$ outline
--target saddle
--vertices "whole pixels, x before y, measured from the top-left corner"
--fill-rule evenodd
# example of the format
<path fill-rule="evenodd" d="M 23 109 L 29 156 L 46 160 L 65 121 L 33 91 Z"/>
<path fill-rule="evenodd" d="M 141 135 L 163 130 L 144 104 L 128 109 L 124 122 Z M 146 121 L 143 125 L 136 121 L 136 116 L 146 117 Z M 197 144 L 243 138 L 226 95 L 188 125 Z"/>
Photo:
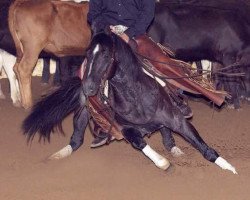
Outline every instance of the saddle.
<path fill-rule="evenodd" d="M 137 46 L 137 50 L 136 50 L 140 57 L 142 57 L 143 61 L 149 63 L 147 64 L 157 77 L 164 77 L 165 83 L 166 81 L 175 87 L 194 94 L 202 94 L 216 104 L 216 105 L 221 106 L 224 101 L 226 96 L 228 96 L 227 92 L 219 91 L 215 90 L 211 84 L 205 80 L 200 78 L 200 76 L 196 76 L 194 72 L 191 70 L 191 66 L 189 64 L 182 61 L 173 59 L 169 55 L 169 51 L 165 51 L 161 48 L 146 35 L 141 35 L 135 39 Z"/>

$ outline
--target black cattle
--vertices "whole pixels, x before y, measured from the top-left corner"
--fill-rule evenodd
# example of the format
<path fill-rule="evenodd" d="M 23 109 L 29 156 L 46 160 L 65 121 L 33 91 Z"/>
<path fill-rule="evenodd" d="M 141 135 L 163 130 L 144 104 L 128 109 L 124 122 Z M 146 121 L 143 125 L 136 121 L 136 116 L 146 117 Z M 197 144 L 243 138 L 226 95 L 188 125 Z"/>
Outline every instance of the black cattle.
<path fill-rule="evenodd" d="M 15 49 L 14 41 L 13 41 L 12 37 L 8 28 L 8 10 L 12 1 L 10 0 L 2 0 L 0 3 L 0 48 L 3 49 L 8 52 L 15 55 L 16 50 Z"/>
<path fill-rule="evenodd" d="M 249 65 L 250 53 L 250 15 L 247 14 L 247 10 L 250 10 L 247 4 L 242 1 L 236 5 L 235 1 L 231 0 L 227 3 L 225 3 L 225 8 L 223 8 L 223 1 L 206 1 L 190 0 L 175 2 L 166 0 L 156 4 L 156 12 L 154 21 L 149 29 L 148 33 L 154 40 L 172 48 L 176 54 L 176 58 L 186 61 L 195 61 L 205 59 L 219 63 L 224 66 L 229 66 L 237 63 L 237 66 L 233 68 L 228 72 L 239 72 L 241 67 L 245 67 Z M 242 88 L 242 78 L 226 78 L 224 75 L 223 79 L 224 83 L 224 89 L 232 95 L 232 102 L 235 108 L 239 108 L 239 95 L 238 91 Z"/>
<path fill-rule="evenodd" d="M 77 76 L 78 76 L 78 71 L 84 59 L 84 56 L 66 56 L 56 60 L 56 70 L 53 79 L 53 85 L 56 86 L 60 86 L 60 85 L 65 83 L 66 81 L 72 77 Z M 45 84 L 49 83 L 50 75 L 50 59 L 46 58 L 45 60 L 44 58 L 44 63 L 42 77 L 42 83 Z"/>

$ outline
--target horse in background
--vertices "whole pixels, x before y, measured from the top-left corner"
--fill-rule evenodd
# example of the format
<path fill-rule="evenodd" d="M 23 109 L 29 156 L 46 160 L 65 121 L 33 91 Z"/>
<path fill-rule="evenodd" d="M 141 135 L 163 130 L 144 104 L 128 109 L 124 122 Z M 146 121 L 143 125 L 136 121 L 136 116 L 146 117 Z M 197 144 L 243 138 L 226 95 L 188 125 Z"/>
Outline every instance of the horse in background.
<path fill-rule="evenodd" d="M 82 130 L 85 130 L 89 120 L 89 113 L 86 107 L 86 102 L 85 95 L 91 99 L 94 95 L 106 102 L 107 108 L 103 110 L 110 110 L 112 117 L 110 124 L 118 123 L 120 127 L 121 135 L 135 148 L 141 151 L 154 162 L 155 165 L 161 169 L 166 170 L 170 165 L 169 161 L 151 148 L 146 142 L 143 137 L 159 130 L 162 134 L 164 146 L 169 150 L 169 147 L 176 148 L 174 139 L 172 135 L 174 132 L 179 134 L 195 148 L 199 150 L 205 159 L 216 164 L 222 168 L 229 170 L 236 174 L 235 168 L 224 159 L 213 149 L 206 144 L 200 136 L 192 124 L 186 120 L 182 114 L 173 104 L 169 96 L 157 81 L 143 72 L 143 64 L 136 56 L 128 44 L 114 34 L 99 33 L 94 36 L 92 40 L 86 55 L 87 62 L 82 83 L 79 78 L 71 80 L 66 87 L 62 88 L 36 104 L 32 112 L 25 120 L 23 124 L 23 131 L 30 141 L 38 131 L 40 138 L 49 139 L 54 127 L 60 125 L 63 118 L 72 112 L 76 112 L 74 123 L 74 132 L 71 138 L 70 144 L 52 156 L 59 158 L 70 155 L 74 151 L 83 143 L 84 137 Z M 108 96 L 105 96 L 104 91 L 106 81 L 108 81 Z M 113 134 L 112 130 L 113 126 L 111 124 L 110 133 Z"/>
<path fill-rule="evenodd" d="M 51 68 L 50 64 L 53 59 L 49 58 L 45 58 L 44 60 L 43 58 L 43 69 L 42 73 L 41 82 L 42 86 L 44 86 L 48 85 L 50 80 Z M 52 85 L 55 86 L 59 86 L 60 84 L 60 77 L 59 64 L 58 60 L 54 60 L 55 64 L 55 72 L 53 78 Z"/>
<path fill-rule="evenodd" d="M 53 87 L 47 92 L 51 92 L 51 89 L 55 89 L 54 86 L 57 87 L 61 85 L 61 84 L 65 84 L 66 81 L 72 77 L 77 75 L 77 71 L 79 67 L 83 61 L 83 57 L 77 56 L 71 56 L 67 57 L 63 57 L 56 60 L 55 60 L 57 64 L 52 84 Z M 4 50 L 0 49 L 0 73 L 4 68 L 4 72 L 5 71 L 10 84 L 10 92 L 12 101 L 14 106 L 16 107 L 20 107 L 21 105 L 19 86 L 18 81 L 14 72 L 13 67 L 16 61 L 16 57 L 13 55 Z M 42 71 L 42 75 L 41 79 L 42 85 L 43 85 L 45 81 L 47 85 L 49 83 L 50 69 L 50 58 L 44 58 L 43 61 Z M 5 96 L 2 90 L 0 84 L 0 99 L 5 99 Z M 64 71 L 62 72 L 59 70 L 63 69 Z M 33 72 L 33 76 L 34 74 L 36 72 Z"/>
<path fill-rule="evenodd" d="M 207 1 L 197 0 L 182 0 L 176 1 L 166 0 L 162 0 L 156 4 L 155 17 L 153 22 L 148 31 L 148 34 L 157 42 L 163 45 L 170 47 L 175 54 L 176 59 L 182 60 L 188 62 L 203 60 L 210 60 L 211 62 L 215 62 L 221 65 L 220 68 L 228 67 L 228 69 L 223 71 L 229 73 L 237 73 L 246 72 L 245 68 L 249 67 L 250 44 L 249 40 L 250 34 L 250 4 L 245 1 L 239 1 L 234 0 L 224 1 L 219 1 L 211 0 Z M 239 91 L 243 89 L 244 81 L 243 77 L 230 77 L 223 75 L 218 80 L 221 86 L 233 97 L 227 101 L 236 109 L 240 108 L 240 95 Z"/>
<path fill-rule="evenodd" d="M 17 52 L 17 61 L 14 67 L 16 73 L 19 81 L 22 104 L 23 108 L 29 108 L 32 106 L 31 77 L 32 71 L 41 51 L 44 51 L 53 54 L 58 57 L 77 55 L 84 55 L 87 47 L 88 47 L 91 35 L 91 31 L 87 21 L 88 4 L 86 3 L 63 2 L 59 1 L 43 0 L 17 0 L 10 6 L 9 13 L 9 25 L 10 31 L 15 43 Z M 31 31 L 32 33 L 27 34 L 27 30 Z"/>
<path fill-rule="evenodd" d="M 0 3 L 0 49 L 1 49 L 6 52 L 5 53 L 1 53 L 1 59 L 2 59 L 4 55 L 5 59 L 8 59 L 5 57 L 12 57 L 12 58 L 8 60 L 15 60 L 17 59 L 12 56 L 16 56 L 16 50 L 14 41 L 9 30 L 8 23 L 8 13 L 10 5 L 15 1 L 9 0 L 2 0 Z M 42 77 L 43 81 L 47 82 L 50 75 L 48 72 L 49 68 L 49 61 L 52 57 L 58 64 L 57 74 L 54 76 L 55 78 L 53 82 L 57 85 L 62 83 L 69 78 L 75 69 L 74 70 L 70 69 L 71 65 L 76 65 L 69 60 L 73 60 L 72 59 L 61 57 L 59 58 L 50 53 L 47 53 L 43 51 L 39 54 L 39 58 L 43 58 L 44 60 L 43 71 L 44 73 Z M 9 79 L 9 80 L 11 84 L 11 93 L 12 99 L 14 106 L 21 106 L 21 99 L 20 92 L 16 93 L 12 86 L 13 86 L 14 81 L 11 80 L 13 79 Z M 9 69 L 13 69 L 14 64 L 11 68 L 9 64 L 7 66 L 5 65 L 8 69 L 7 71 L 9 73 Z M 4 95 L 2 92 L 1 95 L 4 99 Z M 8 76 L 8 78 L 10 77 L 14 77 L 12 76 Z"/>
<path fill-rule="evenodd" d="M 55 61 L 56 68 L 55 73 L 53 77 L 52 85 L 56 87 L 61 86 L 59 85 L 65 84 L 65 82 L 72 77 L 76 76 L 78 75 L 78 71 L 80 67 L 83 62 L 84 58 L 84 56 L 65 56 L 60 58 L 56 58 L 52 59 Z M 42 77 L 41 79 L 42 85 L 46 85 L 49 83 L 50 75 L 50 58 L 44 58 L 43 61 L 43 68 Z"/>
<path fill-rule="evenodd" d="M 16 57 L 9 53 L 1 49 L 0 50 L 0 72 L 3 68 L 5 71 L 7 76 L 10 83 L 10 88 L 11 98 L 14 106 L 19 107 L 20 107 L 20 97 L 18 81 L 17 80 L 14 71 L 13 72 L 13 67 L 16 61 Z M 5 97 L 0 86 L 0 94 L 1 98 L 5 98 Z"/>
<path fill-rule="evenodd" d="M 2 0 L 0 3 L 0 49 L 2 49 L 13 55 L 17 54 L 16 53 L 15 45 L 9 30 L 8 25 L 8 11 L 10 6 L 13 1 L 9 0 Z"/>

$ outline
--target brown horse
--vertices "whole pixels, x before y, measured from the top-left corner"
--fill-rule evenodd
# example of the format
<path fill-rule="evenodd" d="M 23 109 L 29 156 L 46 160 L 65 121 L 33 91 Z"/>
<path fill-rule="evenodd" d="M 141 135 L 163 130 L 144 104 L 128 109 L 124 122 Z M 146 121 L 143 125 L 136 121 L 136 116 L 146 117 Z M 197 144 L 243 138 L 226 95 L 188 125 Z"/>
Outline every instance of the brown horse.
<path fill-rule="evenodd" d="M 19 80 L 22 105 L 26 109 L 32 107 L 31 75 L 39 55 L 42 50 L 53 54 L 59 57 L 62 57 L 68 55 L 84 55 L 90 41 L 91 35 L 91 31 L 89 26 L 87 23 L 88 3 L 83 3 L 79 4 L 72 2 L 66 2 L 46 0 L 16 0 L 11 6 L 9 10 L 9 27 L 16 46 L 17 54 L 17 61 L 14 67 L 16 73 Z"/>

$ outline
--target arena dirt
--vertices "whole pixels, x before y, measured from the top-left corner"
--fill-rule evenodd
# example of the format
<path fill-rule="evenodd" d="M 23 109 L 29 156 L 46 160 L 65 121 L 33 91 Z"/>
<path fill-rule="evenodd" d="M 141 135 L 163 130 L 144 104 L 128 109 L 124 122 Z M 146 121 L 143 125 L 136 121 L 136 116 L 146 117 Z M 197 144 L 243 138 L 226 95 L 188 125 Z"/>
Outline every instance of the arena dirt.
<path fill-rule="evenodd" d="M 72 132 L 72 114 L 63 123 L 66 136 L 55 133 L 52 137 L 51 143 L 38 143 L 36 137 L 31 145 L 27 145 L 25 138 L 22 134 L 20 128 L 22 121 L 28 113 L 22 109 L 13 107 L 9 98 L 0 101 L 0 187 L 0 200 L 7 200 L 118 200 L 211 200 L 250 200 L 250 105 L 244 103 L 241 111 L 224 109 L 220 112 L 201 102 L 190 102 L 194 115 L 192 122 L 206 142 L 213 147 L 236 168 L 239 174 L 235 175 L 228 171 L 224 171 L 215 165 L 207 161 L 192 147 L 179 137 L 175 136 L 177 145 L 186 153 L 182 158 L 174 158 L 165 150 L 162 144 L 160 134 L 155 134 L 146 139 L 150 145 L 163 155 L 169 159 L 172 165 L 168 171 L 161 171 L 141 153 L 135 150 L 124 141 L 115 141 L 110 144 L 98 149 L 89 149 L 92 137 L 87 129 L 84 145 L 70 157 L 59 161 L 46 161 L 47 157 L 67 144 Z M 36 100 L 44 90 L 40 85 L 40 78 L 33 78 L 33 90 Z M 8 93 L 8 81 L 4 78 L 1 82 L 4 93 Z"/>

